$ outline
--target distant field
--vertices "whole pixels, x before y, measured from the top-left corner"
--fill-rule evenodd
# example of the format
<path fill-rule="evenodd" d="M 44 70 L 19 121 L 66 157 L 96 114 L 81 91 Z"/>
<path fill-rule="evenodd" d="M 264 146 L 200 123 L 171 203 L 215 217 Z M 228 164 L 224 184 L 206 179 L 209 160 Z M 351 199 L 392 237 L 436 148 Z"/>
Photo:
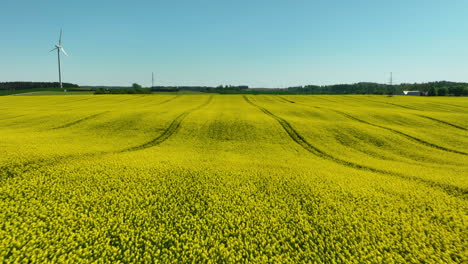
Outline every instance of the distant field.
<path fill-rule="evenodd" d="M 61 89 L 57 88 L 49 89 L 51 88 L 41 88 L 39 89 L 16 90 L 15 91 L 9 90 L 0 90 L 0 96 L 4 95 L 11 96 L 32 96 L 53 95 L 83 95 L 94 94 L 94 91 L 69 91 L 65 92 Z M 159 95 L 165 95 L 186 94 L 203 94 L 202 92 L 196 91 L 179 91 L 177 92 L 152 92 L 152 94 Z"/>
<path fill-rule="evenodd" d="M 160 95 L 164 94 L 168 95 L 181 94 L 207 94 L 199 91 L 198 91 L 180 90 L 182 91 L 172 92 L 152 92 L 152 94 L 160 94 Z"/>
<path fill-rule="evenodd" d="M 22 93 L 11 95 L 14 96 L 30 96 L 49 95 L 81 95 L 92 94 L 95 92 L 89 91 L 72 91 L 68 92 L 58 91 L 39 91 L 35 92 L 32 92 Z"/>
<path fill-rule="evenodd" d="M 79 263 L 104 262 L 111 263 L 148 262 L 175 263 L 199 262 L 232 263 L 242 262 L 305 263 L 467 263 L 468 179 L 468 98 L 445 97 L 262 95 L 172 95 L 144 95 L 10 96 L 0 97 L 0 262 L 72 262 Z"/>

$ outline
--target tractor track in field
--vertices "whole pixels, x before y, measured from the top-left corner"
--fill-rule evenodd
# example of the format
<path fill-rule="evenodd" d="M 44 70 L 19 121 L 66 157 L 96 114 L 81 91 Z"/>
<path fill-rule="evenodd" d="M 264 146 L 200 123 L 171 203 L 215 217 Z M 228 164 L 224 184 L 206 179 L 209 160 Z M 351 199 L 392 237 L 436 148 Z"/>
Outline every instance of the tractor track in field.
<path fill-rule="evenodd" d="M 424 111 L 424 110 L 407 106 L 402 105 L 388 102 L 377 101 L 364 98 L 358 98 L 358 100 L 364 100 L 377 103 L 386 104 L 394 106 L 401 108 L 412 110 L 420 111 Z M 462 106 L 448 104 L 440 103 L 431 103 L 439 106 L 448 107 L 456 107 L 454 108 L 460 107 L 458 108 L 468 109 Z M 355 98 L 354 96 L 353 98 Z"/>
<path fill-rule="evenodd" d="M 446 121 L 440 120 L 435 118 L 422 115 L 416 114 L 414 115 L 427 119 L 443 124 L 456 128 L 461 130 L 468 131 L 468 129 L 465 128 L 451 123 Z"/>
<path fill-rule="evenodd" d="M 127 152 L 140 150 L 149 148 L 160 144 L 165 141 L 175 133 L 176 133 L 179 128 L 181 123 L 189 113 L 189 111 L 188 111 L 181 114 L 174 119 L 171 123 L 159 136 L 148 142 L 138 146 L 131 147 L 121 151 L 119 152 Z"/>
<path fill-rule="evenodd" d="M 394 106 L 395 106 L 406 109 L 411 110 L 422 111 L 419 109 L 414 108 L 401 105 L 387 102 L 382 102 L 380 103 L 388 104 Z M 372 101 L 375 102 L 379 102 L 377 101 Z M 371 101 L 373 100 L 368 100 Z"/>
<path fill-rule="evenodd" d="M 73 126 L 80 123 L 97 117 L 106 113 L 111 112 L 109 111 L 106 111 L 99 113 L 85 117 L 69 123 L 65 124 L 64 125 L 52 128 L 52 130 L 54 130 L 66 128 Z"/>
<path fill-rule="evenodd" d="M 321 107 L 308 105 L 308 104 L 301 103 L 297 103 L 299 105 L 301 105 L 306 106 L 311 108 L 322 109 L 326 110 L 333 111 L 349 119 L 363 123 L 367 125 L 374 126 L 374 124 L 370 124 L 369 122 L 362 120 L 350 115 L 333 109 Z M 420 163 L 416 163 L 416 165 L 420 165 Z M 363 152 L 360 150 L 356 150 L 361 152 Z M 378 126 L 376 127 L 383 128 L 379 126 Z M 426 117 L 424 116 L 420 115 L 422 116 L 420 117 Z M 388 159 L 387 156 L 386 159 Z M 390 131 L 393 132 L 395 131 Z M 281 102 L 283 102 L 282 100 Z M 297 102 L 293 102 L 295 103 Z M 396 159 L 395 161 L 397 161 Z"/>
<path fill-rule="evenodd" d="M 362 165 L 341 159 L 327 153 L 314 146 L 305 139 L 298 131 L 293 128 L 291 124 L 284 119 L 274 114 L 268 110 L 252 102 L 245 94 L 243 97 L 246 102 L 255 107 L 278 122 L 293 141 L 294 141 L 307 151 L 321 158 L 329 160 L 342 165 L 356 169 L 398 177 L 402 179 L 418 182 L 430 187 L 443 191 L 449 195 L 466 199 L 468 198 L 468 190 L 460 187 L 448 184 L 439 183 L 429 180 L 407 175 L 375 168 Z"/>
<path fill-rule="evenodd" d="M 80 123 L 94 118 L 106 113 L 111 112 L 109 111 L 105 111 L 103 112 L 86 117 L 60 126 L 51 129 L 54 129 L 52 130 L 67 128 L 71 126 L 73 126 Z M 181 95 L 178 95 L 171 98 L 155 105 L 161 105 L 169 102 L 174 100 L 180 96 Z M 131 99 L 135 99 L 137 98 L 133 98 Z"/>
<path fill-rule="evenodd" d="M 468 153 L 452 149 L 451 149 L 431 143 L 421 139 L 397 130 L 383 126 L 371 123 L 367 121 L 360 119 L 348 114 L 334 109 L 326 108 L 327 109 L 335 112 L 350 119 L 372 126 L 387 130 L 397 134 L 405 137 L 413 141 L 429 147 L 435 148 L 440 150 L 459 154 L 464 155 L 468 155 Z M 466 131 L 466 129 L 441 120 L 435 119 L 426 116 L 420 115 L 416 115 L 418 116 L 426 118 L 458 128 Z M 321 107 L 310 106 L 306 104 L 298 103 L 302 105 L 310 107 L 319 108 Z"/>
<path fill-rule="evenodd" d="M 181 96 L 182 95 L 177 95 L 173 96 L 173 97 L 159 103 L 154 104 L 146 103 L 141 106 L 147 107 L 145 106 L 157 106 L 165 104 L 175 100 Z"/>
<path fill-rule="evenodd" d="M 140 96 L 136 96 L 132 98 L 128 98 L 114 102 L 117 103 L 125 102 L 127 101 L 139 99 L 146 96 L 147 95 L 138 95 Z"/>
<path fill-rule="evenodd" d="M 452 107 L 466 109 L 464 110 L 468 109 L 468 107 L 461 106 L 459 105 L 454 105 L 452 104 L 440 103 L 447 106 L 451 106 Z"/>
<path fill-rule="evenodd" d="M 281 96 L 276 97 L 279 98 L 281 101 L 289 103 L 295 103 L 295 102 L 285 98 Z"/>
<path fill-rule="evenodd" d="M 70 103 L 74 103 L 90 100 L 96 98 L 94 97 L 88 97 L 90 98 L 85 98 L 77 100 L 76 100 L 69 102 L 63 102 L 58 105 L 67 105 L 67 107 Z"/>
<path fill-rule="evenodd" d="M 419 143 L 423 145 L 441 150 L 445 151 L 459 154 L 464 155 L 468 155 L 468 153 L 443 147 L 426 141 L 394 129 L 379 125 L 375 124 L 369 122 L 355 117 L 346 113 L 337 110 L 331 109 L 329 109 L 348 118 L 365 124 L 383 129 L 390 131 L 397 134 L 405 137 L 411 140 Z"/>
<path fill-rule="evenodd" d="M 182 95 L 177 95 L 169 99 L 157 104 L 157 105 L 161 105 L 172 101 L 175 100 L 181 96 Z"/>
<path fill-rule="evenodd" d="M 295 102 L 293 101 L 283 98 L 280 96 L 278 96 L 278 101 L 280 101 L 282 103 L 286 102 L 289 103 L 297 103 Z M 377 157 L 380 159 L 384 159 L 388 160 L 389 158 L 389 157 L 381 155 L 378 155 L 374 153 L 370 156 Z M 306 106 L 312 108 L 321 109 L 323 109 L 328 110 L 322 107 L 312 106 L 301 103 L 298 103 L 296 104 Z M 364 151 L 356 148 L 352 148 L 356 151 L 360 152 L 364 154 L 369 155 L 369 153 L 368 151 Z M 393 161 L 397 161 L 398 163 L 398 160 L 392 159 Z M 280 99 L 282 100 L 279 100 Z"/>
<path fill-rule="evenodd" d="M 393 103 L 387 102 L 378 101 L 372 100 L 366 98 L 362 98 L 352 97 L 348 95 L 345 95 L 346 97 L 351 98 L 356 100 L 357 99 L 358 101 L 361 100 L 382 104 L 386 104 L 409 110 L 413 110 L 420 111 L 422 110 L 406 106 Z"/>
<path fill-rule="evenodd" d="M 401 108 L 418 111 L 424 111 L 424 109 L 413 108 L 411 107 L 393 103 L 380 101 L 371 100 L 371 99 L 356 97 L 352 97 L 348 96 L 346 97 L 351 98 L 359 100 L 363 100 L 376 103 L 385 104 L 391 105 L 396 107 Z M 468 108 L 462 106 L 449 104 L 443 103 L 431 103 L 439 106 L 448 107 L 452 107 L 459 108 L 468 109 Z"/>
<path fill-rule="evenodd" d="M 186 116 L 192 112 L 200 109 L 208 105 L 212 101 L 213 95 L 211 95 L 205 103 L 181 114 L 173 120 L 169 127 L 165 129 L 163 133 L 154 139 L 144 144 L 118 151 L 97 152 L 95 153 L 75 154 L 59 156 L 49 159 L 45 159 L 43 158 L 25 162 L 0 166 L 0 183 L 7 179 L 16 177 L 30 171 L 38 171 L 47 166 L 51 166 L 70 159 L 81 158 L 91 158 L 109 154 L 115 154 L 140 150 L 152 147 L 162 143 L 175 133 L 176 133 L 179 128 L 181 123 Z"/>
<path fill-rule="evenodd" d="M 212 101 L 213 95 L 211 95 L 205 103 L 185 112 L 184 112 L 175 118 L 167 128 L 157 137 L 152 140 L 141 145 L 128 148 L 118 152 L 120 152 L 120 153 L 124 152 L 128 152 L 141 150 L 153 147 L 158 145 L 162 143 L 168 139 L 179 130 L 180 126 L 182 122 L 186 117 L 188 115 L 192 112 L 200 109 L 206 106 Z"/>
<path fill-rule="evenodd" d="M 11 117 L 4 118 L 0 119 L 0 121 L 8 120 L 17 118 L 21 117 L 26 116 L 25 114 L 23 115 L 19 115 Z"/>
<path fill-rule="evenodd" d="M 323 101 L 325 101 L 335 103 L 341 103 L 339 102 L 334 100 L 328 99 L 330 98 L 325 98 L 318 96 L 313 98 L 317 98 Z"/>

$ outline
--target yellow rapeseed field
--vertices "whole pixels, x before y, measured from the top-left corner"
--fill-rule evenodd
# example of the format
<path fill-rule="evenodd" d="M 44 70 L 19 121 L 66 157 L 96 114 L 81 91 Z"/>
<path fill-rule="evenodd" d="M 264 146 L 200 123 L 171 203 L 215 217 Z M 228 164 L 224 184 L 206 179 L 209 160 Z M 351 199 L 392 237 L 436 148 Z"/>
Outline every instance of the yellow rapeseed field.
<path fill-rule="evenodd" d="M 468 98 L 445 97 L 272 95 L 195 95 L 101 95 L 0 97 L 0 263 L 243 263 L 467 263 L 468 259 Z"/>

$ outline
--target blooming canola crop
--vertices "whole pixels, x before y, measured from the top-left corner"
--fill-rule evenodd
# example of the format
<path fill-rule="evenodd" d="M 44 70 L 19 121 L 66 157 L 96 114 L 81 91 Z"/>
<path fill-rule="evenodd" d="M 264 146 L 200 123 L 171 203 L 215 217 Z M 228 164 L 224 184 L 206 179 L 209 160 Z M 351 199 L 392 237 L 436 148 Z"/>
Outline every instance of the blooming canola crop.
<path fill-rule="evenodd" d="M 33 96 L 0 97 L 0 262 L 113 263 L 184 263 L 188 262 L 235 263 L 242 262 L 267 263 L 462 263 L 467 261 L 468 135 L 468 102 L 466 98 L 442 97 L 287 95 L 195 95 L 117 95 Z"/>

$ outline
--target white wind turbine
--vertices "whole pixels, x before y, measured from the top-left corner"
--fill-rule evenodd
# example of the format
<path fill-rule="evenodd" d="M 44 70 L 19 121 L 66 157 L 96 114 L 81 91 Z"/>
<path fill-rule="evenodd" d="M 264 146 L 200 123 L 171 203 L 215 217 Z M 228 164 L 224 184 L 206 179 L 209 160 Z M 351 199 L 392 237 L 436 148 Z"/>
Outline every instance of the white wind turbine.
<path fill-rule="evenodd" d="M 56 46 L 55 44 L 55 48 L 50 51 L 51 52 L 57 49 L 58 61 L 59 78 L 60 88 L 64 89 L 63 88 L 61 77 L 61 66 L 60 55 L 60 51 L 62 51 L 67 57 L 68 55 L 63 48 L 61 44 L 62 40 L 62 30 L 60 30 L 60 33 L 59 42 Z"/>

